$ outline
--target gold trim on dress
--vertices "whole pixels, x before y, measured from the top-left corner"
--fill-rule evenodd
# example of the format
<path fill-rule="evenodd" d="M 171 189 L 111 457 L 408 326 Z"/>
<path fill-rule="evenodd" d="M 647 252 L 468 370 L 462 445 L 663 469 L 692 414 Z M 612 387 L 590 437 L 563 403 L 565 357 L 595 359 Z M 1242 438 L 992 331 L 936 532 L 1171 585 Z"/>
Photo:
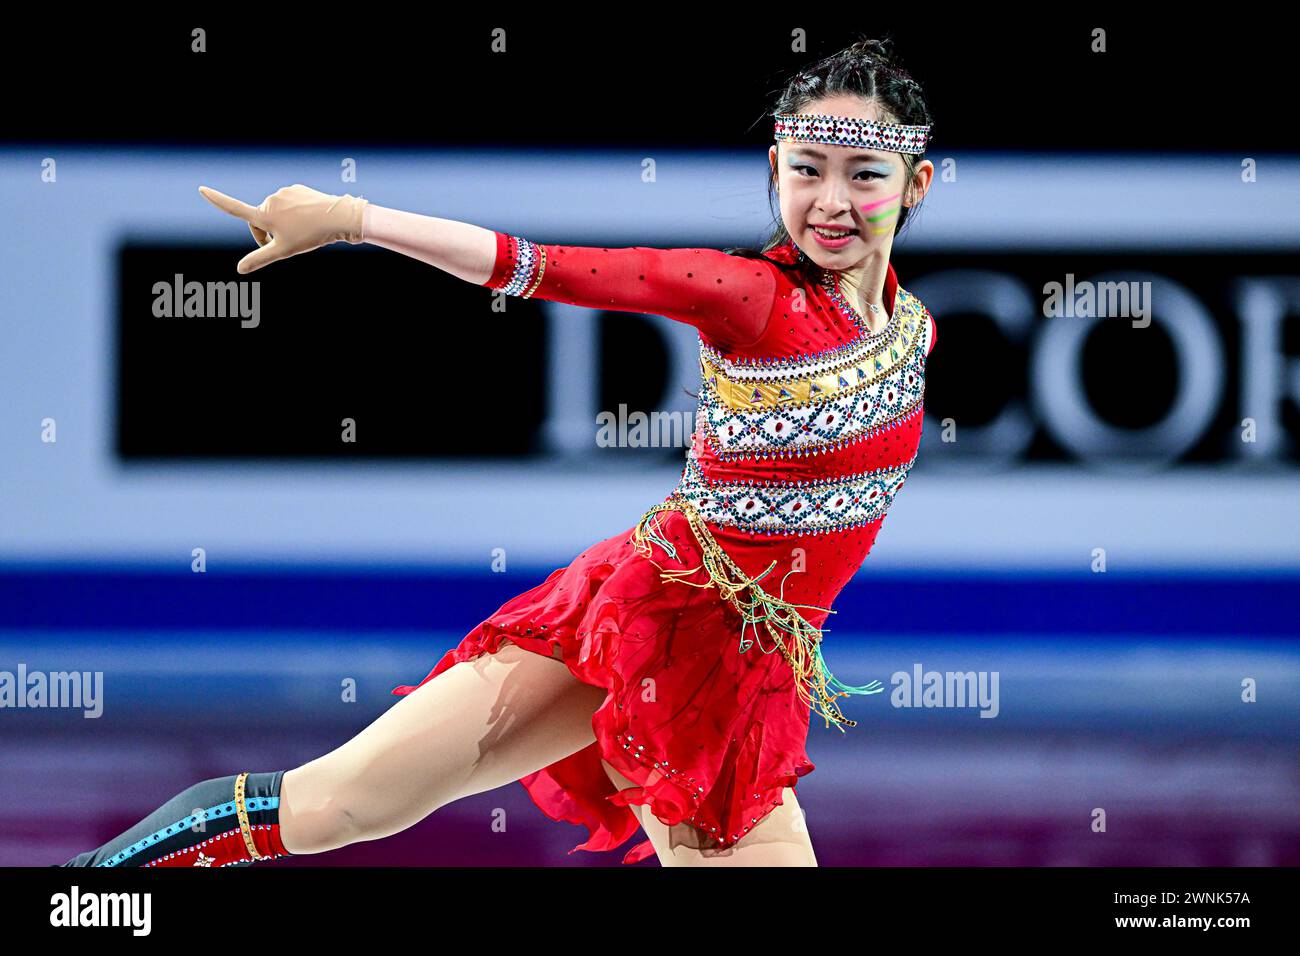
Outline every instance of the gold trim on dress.
<path fill-rule="evenodd" d="M 242 836 L 251 860 L 256 861 L 263 859 L 256 846 L 252 837 L 251 828 L 245 803 L 245 783 L 249 772 L 241 772 L 236 779 L 234 791 L 236 810 Z"/>
<path fill-rule="evenodd" d="M 547 259 L 546 248 L 542 245 L 538 245 L 538 258 L 537 273 L 535 280 L 527 290 L 522 294 L 522 298 L 527 299 L 532 297 L 542 282 L 546 267 Z"/>
<path fill-rule="evenodd" d="M 902 323 L 898 335 L 889 343 L 878 350 L 840 363 L 814 375 L 800 374 L 799 366 L 791 366 L 788 375 L 768 380 L 728 376 L 724 368 L 701 350 L 700 365 L 703 380 L 709 384 L 722 405 L 739 410 L 813 404 L 838 398 L 870 386 L 886 378 L 903 365 L 921 341 L 919 315 L 913 314 Z M 817 365 L 816 360 L 804 363 L 805 367 Z"/>

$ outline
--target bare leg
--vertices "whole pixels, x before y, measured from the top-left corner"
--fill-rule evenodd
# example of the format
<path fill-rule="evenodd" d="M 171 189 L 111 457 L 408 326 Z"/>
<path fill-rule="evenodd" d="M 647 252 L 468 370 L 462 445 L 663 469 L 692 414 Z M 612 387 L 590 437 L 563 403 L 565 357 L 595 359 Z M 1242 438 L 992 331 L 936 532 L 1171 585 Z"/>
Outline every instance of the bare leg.
<path fill-rule="evenodd" d="M 595 739 L 590 720 L 607 696 L 607 690 L 579 682 L 562 662 L 530 652 L 506 641 L 497 652 L 456 664 L 394 705 L 359 734 L 335 750 L 284 774 L 280 796 L 280 835 L 286 849 L 293 854 L 319 853 L 361 841 L 380 839 L 410 827 L 435 810 L 458 799 L 509 784 L 589 745 Z"/>
<path fill-rule="evenodd" d="M 768 814 L 734 845 L 719 849 L 708 849 L 703 834 L 685 822 L 668 828 L 643 806 L 630 805 L 655 849 L 662 866 L 684 867 L 719 866 L 818 866 L 802 813 L 793 788 L 784 788 L 783 803 Z M 602 759 L 602 767 L 619 790 L 637 785 Z"/>

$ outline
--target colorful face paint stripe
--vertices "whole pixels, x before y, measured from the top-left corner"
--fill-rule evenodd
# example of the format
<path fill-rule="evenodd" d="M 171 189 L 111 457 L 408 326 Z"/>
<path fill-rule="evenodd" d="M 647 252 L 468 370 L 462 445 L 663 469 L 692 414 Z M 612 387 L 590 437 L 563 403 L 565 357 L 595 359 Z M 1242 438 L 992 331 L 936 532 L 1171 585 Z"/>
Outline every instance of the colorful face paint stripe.
<path fill-rule="evenodd" d="M 876 208 L 877 207 L 892 202 L 901 198 L 901 193 L 874 202 L 862 205 L 860 208 L 864 213 Z"/>
<path fill-rule="evenodd" d="M 865 217 L 868 222 L 877 222 L 892 218 L 898 214 L 900 207 L 896 206 L 890 209 L 872 216 Z M 865 204 L 860 207 L 861 211 L 865 213 L 887 203 L 893 202 L 901 198 L 901 193 L 872 203 Z M 871 229 L 874 234 L 880 234 L 888 231 L 890 227 L 886 225 Z"/>

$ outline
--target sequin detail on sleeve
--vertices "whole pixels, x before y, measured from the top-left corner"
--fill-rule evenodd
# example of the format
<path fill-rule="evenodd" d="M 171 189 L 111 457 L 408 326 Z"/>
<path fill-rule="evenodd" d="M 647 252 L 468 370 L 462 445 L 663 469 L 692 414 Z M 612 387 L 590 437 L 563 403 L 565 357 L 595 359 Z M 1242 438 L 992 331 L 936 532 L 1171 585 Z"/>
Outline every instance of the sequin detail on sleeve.
<path fill-rule="evenodd" d="M 525 298 L 530 297 L 540 283 L 544 275 L 545 261 L 544 249 L 538 244 L 526 239 L 503 233 L 504 237 L 504 261 L 499 261 L 493 278 L 488 284 L 489 288 L 510 295 Z M 498 278 L 503 271 L 505 278 Z M 502 249 L 499 242 L 499 254 Z"/>

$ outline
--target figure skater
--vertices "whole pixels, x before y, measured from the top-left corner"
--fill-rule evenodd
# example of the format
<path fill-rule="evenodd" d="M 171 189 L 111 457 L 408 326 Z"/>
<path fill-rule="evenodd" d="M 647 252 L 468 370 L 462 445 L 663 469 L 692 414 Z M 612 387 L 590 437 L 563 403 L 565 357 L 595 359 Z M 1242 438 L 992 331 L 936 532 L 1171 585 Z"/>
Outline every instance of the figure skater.
<path fill-rule="evenodd" d="M 241 275 L 334 241 L 368 242 L 412 257 L 498 293 L 616 311 L 663 315 L 698 329 L 701 379 L 693 440 L 678 485 L 632 527 L 591 546 L 537 586 L 507 602 L 441 658 L 422 682 L 393 689 L 403 699 L 341 747 L 294 769 L 216 777 L 189 787 L 125 833 L 65 866 L 228 866 L 325 851 L 398 833 L 454 801 L 519 780 L 547 816 L 586 826 L 589 837 L 573 850 L 612 850 L 643 828 L 647 837 L 622 858 L 632 864 L 655 852 L 662 865 L 817 865 L 794 785 L 815 768 L 804 750 L 812 710 L 842 731 L 853 725 L 835 701 L 880 692 L 879 682 L 854 687 L 835 680 L 823 660 L 822 629 L 835 598 L 862 564 L 917 455 L 922 428 L 925 365 L 938 333 L 923 304 L 899 286 L 889 258 L 895 236 L 931 184 L 934 166 L 923 158 L 932 121 L 917 82 L 893 64 L 885 43 L 864 39 L 794 76 L 775 103 L 775 142 L 767 153 L 781 218 L 763 249 L 597 248 L 548 245 L 470 224 L 409 213 L 296 185 L 279 189 L 255 207 L 203 186 L 199 192 L 217 207 L 247 222 L 259 247 L 237 263 Z"/>

